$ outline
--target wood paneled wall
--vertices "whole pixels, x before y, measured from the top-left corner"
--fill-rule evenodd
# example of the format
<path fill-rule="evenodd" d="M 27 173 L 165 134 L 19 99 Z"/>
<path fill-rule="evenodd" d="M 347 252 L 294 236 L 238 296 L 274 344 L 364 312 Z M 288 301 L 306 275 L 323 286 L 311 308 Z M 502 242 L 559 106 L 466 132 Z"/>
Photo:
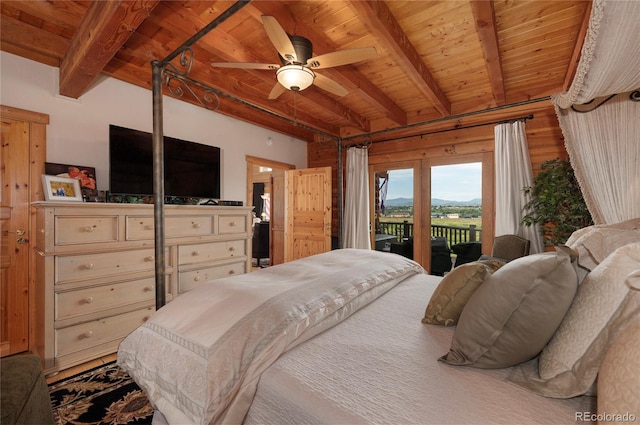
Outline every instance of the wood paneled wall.
<path fill-rule="evenodd" d="M 377 137 L 387 139 L 383 141 L 375 141 L 369 149 L 370 158 L 374 156 L 376 162 L 385 161 L 392 162 L 436 156 L 456 155 L 494 151 L 494 128 L 496 124 L 486 124 L 498 121 L 518 118 L 532 114 L 534 118 L 526 120 L 526 127 L 529 151 L 534 177 L 538 173 L 543 162 L 550 159 L 568 157 L 563 138 L 553 106 L 549 100 L 535 103 L 511 107 L 457 119 L 426 125 L 418 130 L 412 128 L 414 135 L 405 135 L 399 136 L 381 134 Z M 333 171 L 333 206 L 332 235 L 338 236 L 338 209 L 337 146 L 335 142 L 318 140 L 308 145 L 308 167 L 316 167 L 331 166 Z M 355 140 L 343 142 L 343 148 L 359 141 Z M 346 159 L 346 149 L 343 149 L 343 167 Z"/>

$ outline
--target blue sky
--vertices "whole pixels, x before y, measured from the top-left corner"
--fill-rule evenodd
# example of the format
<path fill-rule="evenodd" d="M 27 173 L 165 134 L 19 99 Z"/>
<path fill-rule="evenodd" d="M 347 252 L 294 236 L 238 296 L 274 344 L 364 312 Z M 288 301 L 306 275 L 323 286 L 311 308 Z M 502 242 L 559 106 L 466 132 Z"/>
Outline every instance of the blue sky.
<path fill-rule="evenodd" d="M 481 163 L 467 163 L 432 167 L 432 197 L 446 200 L 459 201 L 468 201 L 475 198 L 481 198 Z M 412 198 L 413 172 L 412 168 L 407 170 L 391 170 L 387 195 L 387 199 L 404 198 Z"/>

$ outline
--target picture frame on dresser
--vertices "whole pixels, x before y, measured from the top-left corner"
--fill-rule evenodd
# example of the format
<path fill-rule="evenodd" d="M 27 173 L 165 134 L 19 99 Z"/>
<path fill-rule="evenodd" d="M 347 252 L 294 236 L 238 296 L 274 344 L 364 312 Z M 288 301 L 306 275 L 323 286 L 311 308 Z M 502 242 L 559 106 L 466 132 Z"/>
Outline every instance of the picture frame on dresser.
<path fill-rule="evenodd" d="M 83 198 L 79 180 L 74 178 L 65 177 L 43 174 L 42 179 L 43 189 L 45 201 L 59 201 L 82 202 Z"/>

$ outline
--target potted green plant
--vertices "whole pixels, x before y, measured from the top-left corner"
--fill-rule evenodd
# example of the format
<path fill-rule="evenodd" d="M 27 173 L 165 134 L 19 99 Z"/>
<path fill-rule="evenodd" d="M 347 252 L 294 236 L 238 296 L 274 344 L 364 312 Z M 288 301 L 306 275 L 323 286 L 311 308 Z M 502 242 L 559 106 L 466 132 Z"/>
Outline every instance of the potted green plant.
<path fill-rule="evenodd" d="M 534 179 L 533 186 L 523 188 L 524 192 L 530 195 L 531 199 L 523 208 L 524 215 L 521 221 L 524 225 L 530 226 L 536 224 L 541 226 L 546 247 L 563 244 L 575 230 L 591 225 L 593 221 L 586 205 L 569 160 L 557 158 L 545 161 L 541 166 L 540 172 Z"/>

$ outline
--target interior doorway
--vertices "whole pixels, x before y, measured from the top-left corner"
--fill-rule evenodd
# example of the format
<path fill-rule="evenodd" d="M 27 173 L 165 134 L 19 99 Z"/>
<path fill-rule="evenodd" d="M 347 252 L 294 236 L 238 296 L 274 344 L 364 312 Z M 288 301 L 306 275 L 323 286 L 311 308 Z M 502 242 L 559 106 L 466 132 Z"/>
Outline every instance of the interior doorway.
<path fill-rule="evenodd" d="M 294 165 L 251 156 L 247 156 L 247 206 L 254 206 L 254 223 L 252 231 L 252 263 L 259 267 L 264 267 L 270 265 L 280 264 L 284 262 L 284 204 L 285 200 L 284 187 L 284 171 L 295 169 Z"/>

